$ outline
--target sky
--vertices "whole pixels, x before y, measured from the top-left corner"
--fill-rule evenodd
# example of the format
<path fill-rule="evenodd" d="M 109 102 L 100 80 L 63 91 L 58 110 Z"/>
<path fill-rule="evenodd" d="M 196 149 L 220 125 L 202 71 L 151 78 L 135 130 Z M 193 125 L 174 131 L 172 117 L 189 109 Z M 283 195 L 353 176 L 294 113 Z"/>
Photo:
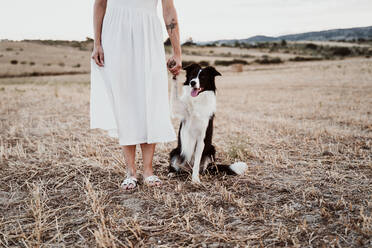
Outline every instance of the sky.
<path fill-rule="evenodd" d="M 372 26 L 372 0 L 228 0 L 174 0 L 178 14 L 180 31 L 182 42 L 191 37 L 196 41 L 205 41 L 223 39 L 247 38 L 256 35 L 263 35 L 274 36 L 311 31 L 319 31 L 328 29 Z M 92 26 L 94 0 L 0 0 L 0 39 L 20 40 L 25 39 L 50 39 L 83 40 L 87 37 L 93 37 L 93 24 Z M 159 17 L 162 23 L 161 0 L 159 0 L 158 11 Z M 164 27 L 163 32 L 164 40 L 167 35 Z"/>

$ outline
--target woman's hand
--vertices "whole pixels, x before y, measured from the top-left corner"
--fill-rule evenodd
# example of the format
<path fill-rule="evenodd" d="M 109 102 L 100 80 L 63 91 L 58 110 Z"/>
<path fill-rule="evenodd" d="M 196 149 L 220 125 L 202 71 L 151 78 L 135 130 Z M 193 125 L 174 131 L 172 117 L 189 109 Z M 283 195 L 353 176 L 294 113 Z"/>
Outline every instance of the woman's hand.
<path fill-rule="evenodd" d="M 177 76 L 182 68 L 182 61 L 181 56 L 179 56 L 173 55 L 172 57 L 168 59 L 167 63 L 168 67 L 168 70 L 175 76 Z"/>
<path fill-rule="evenodd" d="M 104 65 L 104 54 L 103 49 L 101 45 L 95 45 L 92 53 L 92 59 L 94 59 L 96 64 L 101 67 L 105 66 Z"/>
<path fill-rule="evenodd" d="M 106 11 L 107 1 L 108 0 L 95 0 L 94 7 L 93 24 L 94 22 L 94 48 L 92 54 L 92 59 L 94 59 L 96 64 L 101 67 L 105 66 L 104 65 L 104 54 L 103 49 L 101 45 L 101 34 L 103 22 L 103 19 Z"/>

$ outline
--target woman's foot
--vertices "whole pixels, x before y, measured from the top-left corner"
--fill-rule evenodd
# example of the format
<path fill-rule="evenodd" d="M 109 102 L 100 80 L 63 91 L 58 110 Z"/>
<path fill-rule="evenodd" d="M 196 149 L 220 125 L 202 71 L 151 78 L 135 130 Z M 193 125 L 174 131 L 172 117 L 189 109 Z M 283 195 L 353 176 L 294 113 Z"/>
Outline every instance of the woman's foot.
<path fill-rule="evenodd" d="M 151 187 L 156 186 L 161 186 L 162 184 L 162 182 L 158 176 L 154 175 L 150 175 L 150 176 L 144 178 L 144 184 Z"/>
<path fill-rule="evenodd" d="M 126 191 L 132 191 L 137 188 L 137 179 L 134 177 L 129 177 L 124 180 L 123 181 L 121 185 L 122 186 L 120 187 Z"/>

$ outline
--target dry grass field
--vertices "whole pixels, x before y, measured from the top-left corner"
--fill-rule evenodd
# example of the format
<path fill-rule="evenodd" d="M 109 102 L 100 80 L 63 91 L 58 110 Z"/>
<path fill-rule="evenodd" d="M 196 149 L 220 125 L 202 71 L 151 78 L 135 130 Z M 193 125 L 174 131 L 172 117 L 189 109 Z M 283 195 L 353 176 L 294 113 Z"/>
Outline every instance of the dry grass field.
<path fill-rule="evenodd" d="M 4 41 L 0 43 L 0 78 L 7 78 L 25 76 L 51 75 L 68 74 L 76 74 L 89 73 L 90 68 L 89 53 L 72 47 L 62 46 L 49 46 L 33 42 L 18 42 Z"/>
<path fill-rule="evenodd" d="M 21 64 L 5 66 L 14 51 L 6 51 L 7 46 L 1 45 L 1 73 L 17 74 L 19 78 L 0 78 L 0 247 L 292 247 L 372 247 L 372 60 L 361 57 L 341 60 L 304 62 L 288 62 L 278 65 L 246 65 L 241 72 L 234 72 L 233 67 L 217 67 L 224 77 L 217 77 L 217 109 L 214 138 L 219 163 L 245 161 L 250 167 L 243 176 L 205 175 L 201 177 L 202 186 L 190 185 L 190 177 L 168 175 L 168 153 L 177 143 L 157 144 L 154 160 L 155 171 L 164 181 L 162 188 L 148 188 L 141 184 L 136 192 L 127 195 L 118 188 L 125 176 L 123 156 L 116 140 L 108 137 L 100 130 L 89 130 L 89 74 L 40 77 L 20 77 L 24 71 L 31 72 L 36 69 L 13 69 Z M 74 64 L 81 63 L 81 70 L 87 69 L 88 52 L 70 52 L 73 58 L 63 67 L 57 65 L 72 48 L 55 47 L 58 59 L 45 57 L 39 60 L 53 65 L 43 67 L 39 70 L 69 71 Z M 137 164 L 141 172 L 142 164 L 140 150 L 137 146 Z M 174 128 L 178 130 L 178 122 L 173 120 Z"/>

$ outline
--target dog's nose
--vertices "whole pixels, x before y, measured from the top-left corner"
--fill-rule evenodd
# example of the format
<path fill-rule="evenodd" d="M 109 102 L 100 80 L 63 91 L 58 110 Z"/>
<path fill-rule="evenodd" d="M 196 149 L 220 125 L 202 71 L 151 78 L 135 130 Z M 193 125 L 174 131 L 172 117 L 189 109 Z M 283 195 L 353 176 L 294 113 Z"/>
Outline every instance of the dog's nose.
<path fill-rule="evenodd" d="M 195 81 L 191 81 L 190 83 L 191 87 L 194 87 L 196 83 Z"/>

